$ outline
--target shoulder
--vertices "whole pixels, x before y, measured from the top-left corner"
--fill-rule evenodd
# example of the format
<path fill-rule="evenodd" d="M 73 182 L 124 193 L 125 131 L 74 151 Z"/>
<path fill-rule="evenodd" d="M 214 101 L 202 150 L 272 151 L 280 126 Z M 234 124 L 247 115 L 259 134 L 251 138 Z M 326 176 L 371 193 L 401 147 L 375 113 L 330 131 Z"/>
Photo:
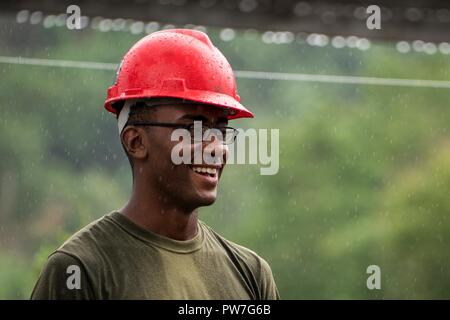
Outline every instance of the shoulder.
<path fill-rule="evenodd" d="M 90 223 L 74 234 L 52 253 L 49 256 L 43 269 L 33 292 L 33 298 L 43 299 L 50 298 L 87 298 L 93 296 L 93 291 L 100 287 L 106 276 L 104 271 L 109 269 L 105 267 L 108 263 L 108 257 L 107 253 L 111 251 L 110 247 L 117 245 L 117 239 L 120 228 L 109 217 L 109 213 Z M 78 273 L 83 284 L 83 290 L 68 290 L 65 284 L 71 273 L 75 274 Z"/>
<path fill-rule="evenodd" d="M 88 277 L 83 265 L 78 259 L 68 254 L 60 252 L 54 252 L 49 257 L 44 267 L 39 276 L 39 278 L 34 287 L 31 295 L 31 299 L 43 300 L 52 299 L 90 299 L 94 298 L 91 281 Z"/>
<path fill-rule="evenodd" d="M 108 243 L 113 244 L 115 236 L 118 232 L 118 228 L 110 218 L 108 214 L 87 225 L 75 233 L 60 246 L 54 253 L 62 253 L 75 259 L 76 259 L 86 267 L 99 263 L 99 260 Z M 61 257 L 61 255 L 57 255 L 57 257 Z"/>
<path fill-rule="evenodd" d="M 256 299 L 266 300 L 279 299 L 279 295 L 273 276 L 271 269 L 267 261 L 252 250 L 231 241 L 225 238 L 216 232 L 210 227 L 203 222 L 200 222 L 207 238 L 209 238 L 222 248 L 240 271 L 248 284 L 253 290 Z"/>
<path fill-rule="evenodd" d="M 90 223 L 81 229 L 76 232 L 60 246 L 57 250 L 58 251 L 70 253 L 75 253 L 78 251 L 88 251 L 85 249 L 91 249 L 97 245 L 103 240 L 111 237 L 111 231 L 115 228 L 114 224 L 108 217 L 108 215 L 104 215 L 104 216 Z"/>
<path fill-rule="evenodd" d="M 229 240 L 224 237 L 203 222 L 201 224 L 208 236 L 214 238 L 227 252 L 250 268 L 254 274 L 258 275 L 262 274 L 271 273 L 270 267 L 267 261 L 254 251 L 246 247 Z"/>

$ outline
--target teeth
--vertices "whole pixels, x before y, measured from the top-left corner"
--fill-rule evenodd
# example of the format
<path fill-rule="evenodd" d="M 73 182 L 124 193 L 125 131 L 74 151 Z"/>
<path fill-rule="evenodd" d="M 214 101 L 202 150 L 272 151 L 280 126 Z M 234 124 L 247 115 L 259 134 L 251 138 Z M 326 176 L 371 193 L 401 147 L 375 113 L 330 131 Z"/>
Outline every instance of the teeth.
<path fill-rule="evenodd" d="M 217 169 L 215 168 L 199 167 L 193 167 L 193 169 L 195 172 L 202 173 L 214 174 L 214 176 L 217 172 Z"/>

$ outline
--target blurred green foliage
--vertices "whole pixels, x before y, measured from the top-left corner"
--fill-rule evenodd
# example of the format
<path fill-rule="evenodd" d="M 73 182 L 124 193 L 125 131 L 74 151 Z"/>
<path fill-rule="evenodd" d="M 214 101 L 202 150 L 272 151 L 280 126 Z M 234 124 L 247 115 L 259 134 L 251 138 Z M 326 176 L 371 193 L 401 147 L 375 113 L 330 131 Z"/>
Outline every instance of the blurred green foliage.
<path fill-rule="evenodd" d="M 239 92 L 244 102 L 256 115 L 256 119 L 236 120 L 236 127 L 280 128 L 280 169 L 277 175 L 261 176 L 256 165 L 230 165 L 223 176 L 218 201 L 212 206 L 200 209 L 202 219 L 229 239 L 253 249 L 266 259 L 272 268 L 283 299 L 307 299 L 450 298 L 450 226 L 448 216 L 450 209 L 450 139 L 448 128 L 450 121 L 449 90 L 443 89 L 327 84 L 300 82 L 238 79 Z M 89 222 L 124 204 L 130 192 L 131 176 L 129 167 L 118 140 L 115 119 L 102 108 L 107 87 L 113 82 L 114 71 L 107 71 L 0 64 L 1 83 L 0 110 L 0 298 L 28 298 L 47 256 L 71 234 Z M 304 44 L 270 45 L 239 32 L 232 42 L 221 42 L 216 29 L 208 32 L 236 70 L 310 73 L 448 80 L 450 67 L 448 55 L 398 54 L 391 44 L 375 43 L 369 51 L 310 47 Z M 16 24 L 13 17 L 3 17 L 0 21 L 0 55 L 118 63 L 128 48 L 142 36 L 123 32 L 75 31 Z M 368 290 L 366 268 L 373 264 L 380 265 L 382 274 L 382 290 Z"/>

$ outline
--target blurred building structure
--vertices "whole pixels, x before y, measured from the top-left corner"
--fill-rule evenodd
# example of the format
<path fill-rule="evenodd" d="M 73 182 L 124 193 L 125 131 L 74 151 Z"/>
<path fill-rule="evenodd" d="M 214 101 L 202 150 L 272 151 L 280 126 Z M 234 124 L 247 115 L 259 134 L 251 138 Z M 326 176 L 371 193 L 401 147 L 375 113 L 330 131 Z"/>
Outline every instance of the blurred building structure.
<path fill-rule="evenodd" d="M 83 15 L 92 22 L 105 18 L 111 21 L 111 27 L 120 28 L 138 22 L 134 27 L 152 29 L 148 24 L 153 21 L 176 26 L 194 25 L 199 26 L 213 26 L 234 29 L 254 30 L 277 33 L 278 41 L 282 41 L 286 37 L 308 34 L 324 34 L 328 36 L 353 36 L 367 38 L 371 40 L 406 41 L 420 40 L 426 42 L 450 42 L 450 2 L 442 0 L 324 0 L 317 1 L 279 0 L 141 0 L 46 0 L 42 1 L 28 0 L 2 0 L 0 4 L 0 13 L 15 13 L 25 10 L 31 14 L 35 13 L 35 20 L 48 14 L 57 15 L 64 14 L 68 5 L 77 4 L 80 8 Z M 381 30 L 369 30 L 366 25 L 367 15 L 366 8 L 370 5 L 378 5 L 381 9 Z"/>

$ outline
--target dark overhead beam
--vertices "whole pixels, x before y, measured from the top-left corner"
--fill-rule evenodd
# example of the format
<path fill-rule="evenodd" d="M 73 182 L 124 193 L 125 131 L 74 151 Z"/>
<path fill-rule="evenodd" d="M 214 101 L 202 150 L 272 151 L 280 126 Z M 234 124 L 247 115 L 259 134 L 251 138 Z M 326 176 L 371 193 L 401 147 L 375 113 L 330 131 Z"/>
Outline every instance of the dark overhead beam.
<path fill-rule="evenodd" d="M 371 39 L 390 40 L 421 40 L 437 42 L 450 41 L 450 2 L 441 0 L 398 0 L 394 1 L 382 0 L 373 1 L 357 0 L 346 1 L 342 0 L 304 1 L 284 0 L 161 0 L 157 1 L 141 0 L 128 1 L 124 0 L 99 0 L 95 1 L 79 0 L 46 0 L 42 1 L 28 0 L 1 0 L 0 5 L 0 13 L 14 13 L 24 9 L 52 14 L 65 12 L 68 5 L 78 3 L 83 14 L 91 17 L 100 16 L 107 18 L 123 18 L 146 21 L 155 21 L 180 25 L 191 24 L 231 28 L 316 33 L 331 35 L 354 35 Z M 365 8 L 372 3 L 382 7 L 382 30 L 367 30 Z"/>

